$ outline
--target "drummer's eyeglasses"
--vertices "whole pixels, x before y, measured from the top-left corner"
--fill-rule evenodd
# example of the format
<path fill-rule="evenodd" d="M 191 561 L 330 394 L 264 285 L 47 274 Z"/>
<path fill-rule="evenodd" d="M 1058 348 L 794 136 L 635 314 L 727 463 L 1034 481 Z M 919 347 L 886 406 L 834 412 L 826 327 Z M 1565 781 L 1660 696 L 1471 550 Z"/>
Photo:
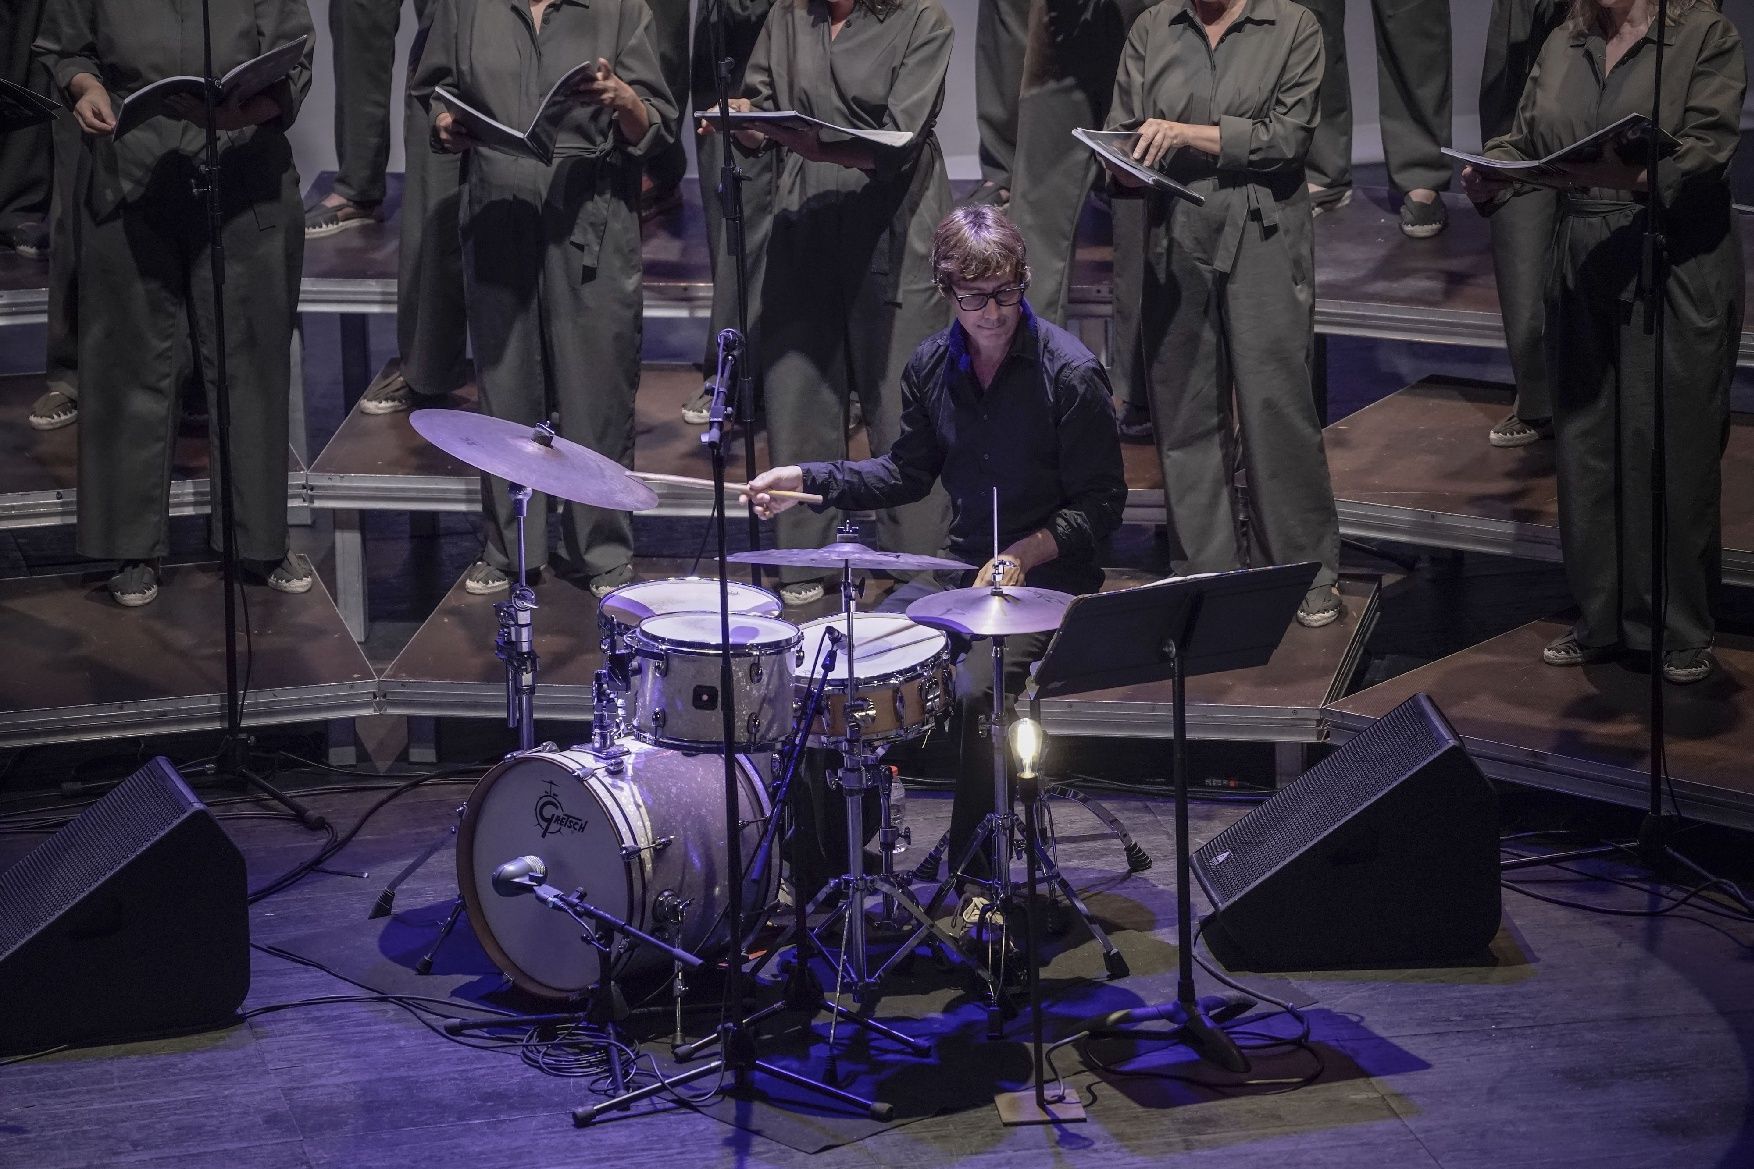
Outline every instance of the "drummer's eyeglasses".
<path fill-rule="evenodd" d="M 991 298 L 999 307 L 1011 307 L 1020 303 L 1028 286 L 1026 281 L 1015 285 L 1001 287 L 990 292 L 978 292 L 958 293 L 951 290 L 951 295 L 962 310 L 971 312 L 983 310 Z"/>

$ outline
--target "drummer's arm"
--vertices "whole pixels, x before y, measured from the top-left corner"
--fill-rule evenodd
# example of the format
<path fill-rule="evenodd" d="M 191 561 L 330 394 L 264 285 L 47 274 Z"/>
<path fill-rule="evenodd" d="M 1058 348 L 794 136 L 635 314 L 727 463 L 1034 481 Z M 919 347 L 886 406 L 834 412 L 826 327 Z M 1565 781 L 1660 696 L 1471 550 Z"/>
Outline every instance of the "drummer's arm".
<path fill-rule="evenodd" d="M 846 510 L 861 510 L 899 506 L 926 498 L 939 476 L 946 455 L 921 386 L 915 358 L 901 375 L 902 411 L 899 435 L 889 451 L 882 456 L 861 460 L 802 464 L 805 490 L 824 496 L 824 506 Z"/>
<path fill-rule="evenodd" d="M 1052 532 L 1047 528 L 1038 529 L 1007 547 L 995 558 L 989 561 L 977 572 L 974 586 L 985 586 L 995 584 L 1011 586 L 1024 584 L 1028 572 L 1059 557 L 1059 546 Z"/>

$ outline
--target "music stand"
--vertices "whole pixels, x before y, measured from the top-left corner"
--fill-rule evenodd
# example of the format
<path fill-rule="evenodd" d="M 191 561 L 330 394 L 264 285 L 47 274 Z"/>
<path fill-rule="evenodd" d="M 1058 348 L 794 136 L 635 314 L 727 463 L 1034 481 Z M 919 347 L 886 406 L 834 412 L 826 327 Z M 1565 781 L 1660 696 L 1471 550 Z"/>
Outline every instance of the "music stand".
<path fill-rule="evenodd" d="M 1093 1036 L 1129 1035 L 1182 1042 L 1201 1059 L 1233 1072 L 1248 1072 L 1249 1063 L 1220 1025 L 1253 1007 L 1252 999 L 1202 1003 L 1195 995 L 1186 759 L 1186 677 L 1264 665 L 1271 658 L 1320 568 L 1314 562 L 1169 579 L 1139 588 L 1081 597 L 1070 606 L 1035 674 L 1028 699 L 1038 722 L 1040 700 L 1119 686 L 1171 681 L 1177 884 L 1178 976 L 1176 996 L 1172 1002 L 1115 1013 L 1089 1032 Z M 1121 1023 L 1160 1019 L 1172 1023 L 1170 1030 L 1125 1030 Z M 1046 1111 L 1038 1028 L 1035 1100 Z M 1031 1001 L 1031 1009 L 1039 1019 L 1039 1002 Z"/>

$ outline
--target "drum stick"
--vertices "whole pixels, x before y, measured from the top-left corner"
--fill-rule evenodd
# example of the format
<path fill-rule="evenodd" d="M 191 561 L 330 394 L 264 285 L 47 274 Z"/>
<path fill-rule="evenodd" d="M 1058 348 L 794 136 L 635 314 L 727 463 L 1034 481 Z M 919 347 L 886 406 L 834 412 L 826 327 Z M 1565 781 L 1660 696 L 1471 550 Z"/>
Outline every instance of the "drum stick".
<path fill-rule="evenodd" d="M 652 482 L 699 488 L 711 490 L 714 484 L 708 479 L 671 474 L 630 471 L 629 474 L 635 478 Z M 825 501 L 821 495 L 796 491 L 770 489 L 764 493 L 776 498 L 793 499 L 807 504 L 820 505 Z M 727 492 L 746 492 L 749 488 L 747 482 L 726 484 Z"/>

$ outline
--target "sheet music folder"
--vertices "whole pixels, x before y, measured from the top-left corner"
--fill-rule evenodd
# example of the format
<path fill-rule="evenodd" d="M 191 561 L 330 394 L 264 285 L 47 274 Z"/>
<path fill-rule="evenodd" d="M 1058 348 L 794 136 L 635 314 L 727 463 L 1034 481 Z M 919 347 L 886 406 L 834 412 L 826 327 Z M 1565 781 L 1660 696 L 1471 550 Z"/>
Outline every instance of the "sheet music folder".
<path fill-rule="evenodd" d="M 1126 590 L 1082 596 L 1072 603 L 1033 676 L 1035 700 L 1116 687 L 1168 680 L 1174 672 L 1168 646 L 1174 644 L 1181 654 L 1184 677 L 1264 665 L 1276 650 L 1320 567 L 1311 562 L 1170 579 Z"/>

